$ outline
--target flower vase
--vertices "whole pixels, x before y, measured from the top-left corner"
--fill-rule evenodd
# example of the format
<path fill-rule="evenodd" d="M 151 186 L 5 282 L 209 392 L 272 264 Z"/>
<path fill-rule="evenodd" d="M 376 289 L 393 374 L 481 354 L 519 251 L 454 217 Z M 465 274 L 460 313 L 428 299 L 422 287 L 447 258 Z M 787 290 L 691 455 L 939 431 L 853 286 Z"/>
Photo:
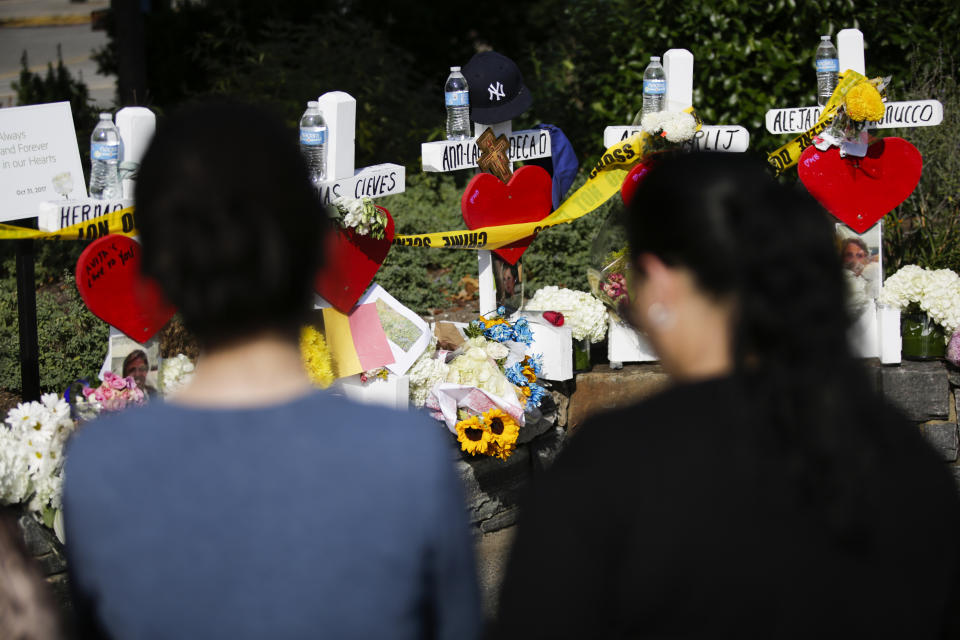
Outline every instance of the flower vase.
<path fill-rule="evenodd" d="M 575 372 L 589 371 L 591 367 L 591 359 L 590 354 L 591 346 L 591 342 L 588 337 L 583 339 L 573 339 L 573 368 Z"/>
<path fill-rule="evenodd" d="M 905 313 L 901 317 L 902 353 L 904 358 L 916 360 L 926 360 L 940 358 L 945 355 L 946 347 L 945 337 L 942 328 L 938 325 L 924 312 L 917 313 Z"/>

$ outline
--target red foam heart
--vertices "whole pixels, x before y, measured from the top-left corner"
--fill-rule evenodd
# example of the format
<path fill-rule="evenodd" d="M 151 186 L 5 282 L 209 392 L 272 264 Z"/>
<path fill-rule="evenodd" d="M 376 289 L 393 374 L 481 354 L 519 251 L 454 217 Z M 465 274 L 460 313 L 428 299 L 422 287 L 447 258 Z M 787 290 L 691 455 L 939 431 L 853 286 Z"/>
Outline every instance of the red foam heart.
<path fill-rule="evenodd" d="M 863 233 L 910 195 L 918 184 L 922 170 L 922 156 L 915 146 L 899 137 L 880 138 L 870 145 L 864 158 L 840 157 L 838 148 L 834 147 L 822 152 L 811 145 L 801 155 L 798 166 L 799 177 L 810 193 L 832 214 L 858 233 Z"/>
<path fill-rule="evenodd" d="M 377 206 L 388 217 L 383 239 L 378 239 L 367 236 L 359 236 L 351 229 L 339 228 L 337 233 L 333 234 L 326 253 L 326 266 L 319 271 L 315 279 L 314 287 L 317 292 L 339 311 L 348 313 L 367 289 L 388 254 L 395 232 L 394 220 L 387 209 Z"/>
<path fill-rule="evenodd" d="M 653 155 L 635 165 L 628 173 L 623 182 L 621 188 L 621 199 L 625 205 L 629 205 L 639 185 L 653 167 L 656 159 Z"/>
<path fill-rule="evenodd" d="M 123 235 L 107 235 L 92 242 L 80 255 L 76 268 L 76 282 L 81 298 L 92 313 L 139 343 L 146 342 L 166 324 L 175 312 L 175 308 L 166 301 L 156 283 L 142 275 L 140 268 L 141 250 L 139 243 Z"/>
<path fill-rule="evenodd" d="M 536 165 L 526 165 L 516 170 L 508 183 L 504 184 L 499 178 L 487 173 L 478 174 L 469 182 L 461 200 L 461 209 L 464 220 L 469 229 L 538 221 L 549 215 L 552 208 L 552 178 L 546 170 Z M 511 265 L 516 264 L 532 240 L 531 236 L 494 251 Z"/>

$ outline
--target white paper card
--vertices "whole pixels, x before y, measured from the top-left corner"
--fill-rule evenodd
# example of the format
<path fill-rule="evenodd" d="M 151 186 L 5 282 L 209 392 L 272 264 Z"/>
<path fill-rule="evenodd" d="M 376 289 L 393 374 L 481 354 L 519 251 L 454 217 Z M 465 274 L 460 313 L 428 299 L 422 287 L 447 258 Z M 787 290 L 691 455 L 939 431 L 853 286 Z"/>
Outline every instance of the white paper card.
<path fill-rule="evenodd" d="M 86 197 L 86 190 L 71 110 L 68 101 L 46 104 L 0 109 L 0 222 L 36 216 L 39 203 L 59 196 L 65 199 Z"/>

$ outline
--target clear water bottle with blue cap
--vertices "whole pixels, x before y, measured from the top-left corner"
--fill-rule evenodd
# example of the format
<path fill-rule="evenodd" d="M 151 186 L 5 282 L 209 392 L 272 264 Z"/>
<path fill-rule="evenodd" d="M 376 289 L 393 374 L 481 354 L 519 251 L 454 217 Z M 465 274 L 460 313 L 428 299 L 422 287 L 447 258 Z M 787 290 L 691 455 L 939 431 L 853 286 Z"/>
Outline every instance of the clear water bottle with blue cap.
<path fill-rule="evenodd" d="M 310 180 L 315 189 L 319 189 L 322 181 L 326 179 L 326 144 L 328 129 L 319 107 L 319 101 L 308 101 L 306 110 L 302 116 L 299 124 L 300 142 L 300 150 L 306 161 L 308 167 Z"/>
<path fill-rule="evenodd" d="M 90 197 L 96 199 L 119 199 L 123 197 L 122 185 L 119 175 L 119 166 L 122 159 L 122 144 L 118 128 L 114 124 L 112 115 L 108 112 L 100 113 L 99 120 L 91 135 L 91 146 L 90 150 L 91 166 L 89 190 Z"/>
<path fill-rule="evenodd" d="M 650 61 L 643 74 L 643 91 L 642 114 L 664 111 L 665 106 L 666 80 L 665 72 L 661 64 L 659 56 L 651 56 Z"/>
<path fill-rule="evenodd" d="M 837 49 L 833 46 L 830 35 L 823 35 L 817 48 L 815 60 L 818 90 L 818 104 L 822 106 L 826 105 L 835 90 L 838 81 L 839 63 Z"/>
<path fill-rule="evenodd" d="M 467 82 L 459 66 L 452 66 L 444 88 L 447 115 L 446 128 L 446 135 L 448 140 L 462 140 L 470 137 L 469 92 Z"/>

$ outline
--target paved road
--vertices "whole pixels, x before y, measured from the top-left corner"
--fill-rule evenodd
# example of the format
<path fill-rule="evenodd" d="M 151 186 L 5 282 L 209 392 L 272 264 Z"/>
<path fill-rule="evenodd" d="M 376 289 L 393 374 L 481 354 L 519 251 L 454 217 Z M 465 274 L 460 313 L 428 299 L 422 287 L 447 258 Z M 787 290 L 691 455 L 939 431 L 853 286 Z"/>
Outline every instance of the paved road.
<path fill-rule="evenodd" d="M 16 24 L 28 26 L 0 26 L 0 106 L 15 106 L 15 94 L 10 84 L 19 77 L 21 56 L 26 50 L 30 69 L 35 72 L 45 73 L 48 62 L 56 63 L 57 45 L 61 46 L 64 63 L 75 77 L 82 76 L 95 103 L 108 107 L 113 103 L 116 81 L 114 76 L 102 76 L 96 73 L 96 64 L 90 57 L 93 50 L 107 44 L 107 37 L 105 31 L 93 31 L 89 22 L 90 11 L 108 6 L 107 0 L 79 3 L 62 0 L 0 0 L 0 24 Z"/>

